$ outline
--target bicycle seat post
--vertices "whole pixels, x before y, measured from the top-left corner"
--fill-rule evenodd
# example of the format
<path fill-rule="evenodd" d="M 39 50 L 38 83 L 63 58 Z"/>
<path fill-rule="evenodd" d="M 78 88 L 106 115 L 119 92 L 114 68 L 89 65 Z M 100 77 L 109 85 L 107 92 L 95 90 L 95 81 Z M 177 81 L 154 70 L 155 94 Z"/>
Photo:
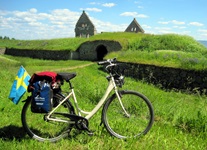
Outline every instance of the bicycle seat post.
<path fill-rule="evenodd" d="M 73 89 L 72 83 L 69 81 L 68 81 L 70 89 Z"/>

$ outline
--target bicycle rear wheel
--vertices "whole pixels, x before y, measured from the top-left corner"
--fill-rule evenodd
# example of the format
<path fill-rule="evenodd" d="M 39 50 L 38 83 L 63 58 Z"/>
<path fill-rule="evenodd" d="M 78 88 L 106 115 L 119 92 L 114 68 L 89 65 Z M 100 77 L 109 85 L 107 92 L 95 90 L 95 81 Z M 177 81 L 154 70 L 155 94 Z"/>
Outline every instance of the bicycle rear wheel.
<path fill-rule="evenodd" d="M 137 92 L 131 91 L 119 91 L 119 94 L 124 107 L 129 116 L 127 116 L 120 104 L 120 103 L 115 93 L 114 95 L 113 95 L 108 99 L 103 108 L 102 115 L 102 123 L 103 121 L 105 127 L 110 134 L 118 138 L 127 138 L 138 137 L 145 134 L 149 131 L 152 126 L 154 119 L 154 113 L 152 105 L 148 99 L 142 94 Z"/>
<path fill-rule="evenodd" d="M 69 123 L 60 122 L 54 121 L 45 121 L 45 113 L 33 113 L 31 110 L 31 98 L 28 98 L 26 102 L 23 107 L 21 116 L 22 124 L 25 130 L 28 134 L 31 137 L 40 141 L 47 141 L 54 142 L 62 138 L 66 137 L 70 133 L 71 127 Z M 74 113 L 73 110 L 73 108 L 70 102 L 68 101 L 66 101 L 60 106 L 58 108 L 55 112 L 64 113 Z M 62 100 L 64 97 L 63 95 L 59 94 L 54 96 L 55 103 Z M 53 115 L 51 116 L 56 118 L 58 117 L 65 120 L 69 120 L 69 118 L 67 118 L 61 115 L 62 116 L 58 116 L 54 114 L 54 117 Z"/>

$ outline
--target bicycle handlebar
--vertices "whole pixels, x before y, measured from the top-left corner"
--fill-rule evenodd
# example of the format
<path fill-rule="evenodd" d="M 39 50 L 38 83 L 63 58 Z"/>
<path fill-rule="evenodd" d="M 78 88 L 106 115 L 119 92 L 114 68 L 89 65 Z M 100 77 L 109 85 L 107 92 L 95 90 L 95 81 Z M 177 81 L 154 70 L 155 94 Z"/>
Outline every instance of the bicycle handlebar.
<path fill-rule="evenodd" d="M 116 58 L 112 58 L 114 59 L 109 59 L 105 61 L 98 62 L 98 65 L 102 65 L 115 63 L 116 62 Z"/>
<path fill-rule="evenodd" d="M 109 59 L 105 61 L 98 62 L 98 65 L 107 65 L 105 68 L 107 72 L 111 73 L 113 70 L 116 65 L 117 67 L 116 61 L 117 63 L 116 58 L 112 58 L 114 59 Z"/>

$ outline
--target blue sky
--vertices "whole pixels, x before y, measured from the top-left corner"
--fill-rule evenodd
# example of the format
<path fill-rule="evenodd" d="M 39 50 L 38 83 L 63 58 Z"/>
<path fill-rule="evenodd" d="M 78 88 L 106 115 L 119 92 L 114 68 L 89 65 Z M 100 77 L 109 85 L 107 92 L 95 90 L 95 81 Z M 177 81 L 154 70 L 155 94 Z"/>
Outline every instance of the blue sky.
<path fill-rule="evenodd" d="M 70 0 L 0 0 L 0 36 L 6 36 L 17 39 L 48 39 L 70 37 L 74 37 L 75 35 L 74 29 L 77 21 L 84 10 L 92 21 L 96 28 L 98 33 L 105 32 L 109 32 L 124 31 L 134 18 L 135 18 L 145 31 L 145 33 L 154 34 L 163 34 L 172 33 L 191 36 L 197 40 L 207 40 L 207 0 L 95 0 L 78 0 L 74 1 Z"/>

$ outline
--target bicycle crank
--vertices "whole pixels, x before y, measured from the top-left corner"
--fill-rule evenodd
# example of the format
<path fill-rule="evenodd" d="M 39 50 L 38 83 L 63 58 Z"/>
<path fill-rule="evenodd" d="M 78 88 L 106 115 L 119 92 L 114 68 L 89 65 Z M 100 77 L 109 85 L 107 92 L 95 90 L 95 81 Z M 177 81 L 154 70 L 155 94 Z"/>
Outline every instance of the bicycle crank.
<path fill-rule="evenodd" d="M 70 120 L 75 122 L 75 125 L 78 130 L 83 130 L 87 131 L 89 135 L 93 135 L 93 133 L 90 129 L 89 131 L 89 123 L 87 119 L 81 116 L 75 115 L 76 114 L 61 113 L 56 113 L 58 112 L 54 113 L 54 115 L 57 114 L 57 115 L 61 115 L 70 119 Z"/>

